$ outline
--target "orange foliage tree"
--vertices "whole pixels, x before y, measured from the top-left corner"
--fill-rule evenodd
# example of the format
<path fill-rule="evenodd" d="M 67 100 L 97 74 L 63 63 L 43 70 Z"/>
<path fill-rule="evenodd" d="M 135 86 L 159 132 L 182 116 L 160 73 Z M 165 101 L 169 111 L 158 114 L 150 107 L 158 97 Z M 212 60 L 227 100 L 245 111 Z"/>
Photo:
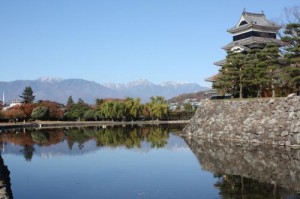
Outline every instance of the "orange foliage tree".
<path fill-rule="evenodd" d="M 8 110 L 2 112 L 3 114 L 4 119 L 10 120 L 11 119 L 16 119 L 21 120 L 26 119 L 26 114 L 24 112 L 20 107 L 21 106 L 16 106 L 14 107 L 13 107 Z"/>
<path fill-rule="evenodd" d="M 33 109 L 37 107 L 37 105 L 32 103 L 28 103 L 24 104 L 20 105 L 19 109 L 20 108 L 25 114 L 26 116 L 26 120 L 27 119 L 31 118 L 31 114 L 33 110 Z"/>

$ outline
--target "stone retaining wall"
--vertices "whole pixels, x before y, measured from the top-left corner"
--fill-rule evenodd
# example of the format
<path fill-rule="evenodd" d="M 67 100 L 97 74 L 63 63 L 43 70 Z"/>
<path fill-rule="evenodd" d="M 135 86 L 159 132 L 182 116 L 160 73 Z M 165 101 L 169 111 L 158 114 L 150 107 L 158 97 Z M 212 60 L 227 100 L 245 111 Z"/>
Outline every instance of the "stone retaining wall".
<path fill-rule="evenodd" d="M 293 96 L 291 97 L 284 98 L 233 100 L 216 100 L 203 102 L 196 112 L 194 117 L 190 120 L 190 124 L 185 127 L 184 133 L 190 136 L 235 140 L 250 142 L 290 146 L 300 146 L 300 96 Z"/>

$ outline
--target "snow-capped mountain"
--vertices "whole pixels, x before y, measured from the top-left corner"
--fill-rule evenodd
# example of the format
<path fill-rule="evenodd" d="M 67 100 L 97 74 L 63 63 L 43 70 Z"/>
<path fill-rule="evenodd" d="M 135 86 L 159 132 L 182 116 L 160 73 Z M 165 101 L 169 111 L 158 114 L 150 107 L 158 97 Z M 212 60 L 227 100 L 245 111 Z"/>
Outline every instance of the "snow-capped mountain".
<path fill-rule="evenodd" d="M 135 81 L 134 81 L 122 84 L 123 83 L 108 83 L 102 84 L 108 88 L 114 89 L 115 90 L 119 90 L 130 89 L 135 87 L 148 86 L 153 86 L 155 85 L 148 80 L 146 79 L 140 79 Z"/>
<path fill-rule="evenodd" d="M 95 82 L 85 80 L 81 79 L 64 79 L 44 78 L 40 78 L 36 80 L 18 80 L 10 82 L 0 82 L 0 92 L 5 94 L 6 103 L 11 103 L 11 100 L 16 99 L 20 99 L 19 97 L 22 93 L 25 88 L 26 87 L 30 86 L 34 92 L 35 100 L 49 100 L 54 101 L 65 104 L 69 96 L 72 96 L 74 101 L 76 101 L 80 98 L 89 103 L 94 104 L 96 98 L 114 98 L 123 96 L 116 91 L 103 86 Z"/>
<path fill-rule="evenodd" d="M 136 87 L 150 86 L 151 87 L 157 86 L 162 87 L 171 87 L 175 88 L 185 86 L 190 86 L 192 85 L 196 87 L 199 87 L 199 85 L 195 83 L 184 82 L 168 81 L 164 82 L 160 84 L 155 84 L 146 79 L 140 79 L 138 80 L 122 84 L 120 83 L 108 83 L 102 84 L 108 88 L 115 89 L 115 90 L 130 89 Z"/>
<path fill-rule="evenodd" d="M 186 82 L 182 82 L 170 81 L 166 81 L 168 82 L 164 82 L 159 85 L 166 87 L 167 87 L 171 86 L 176 87 L 184 85 L 190 85 L 191 83 Z"/>
<path fill-rule="evenodd" d="M 62 78 L 58 78 L 54 77 L 44 76 L 45 77 L 41 77 L 36 80 L 42 82 L 47 83 L 53 83 L 63 81 L 63 79 Z"/>
<path fill-rule="evenodd" d="M 121 98 L 130 97 L 135 98 L 140 97 L 144 103 L 150 100 L 148 99 L 153 96 L 162 96 L 168 99 L 181 94 L 190 93 L 206 90 L 209 89 L 194 83 L 167 82 L 160 84 L 155 84 L 146 79 L 142 79 L 123 84 L 111 83 L 102 85 L 98 83 L 81 79 L 67 79 L 47 77 L 42 77 L 36 80 L 20 80 L 9 82 L 0 82 L 0 93 L 4 92 L 5 96 L 6 102 L 10 103 L 12 99 L 19 99 L 19 98 L 26 86 L 31 86 L 33 90 L 36 100 L 50 100 L 59 102 L 65 104 L 69 96 L 72 96 L 75 102 L 79 98 L 91 104 L 95 103 L 95 98 Z"/>
<path fill-rule="evenodd" d="M 108 84 L 104 84 L 106 87 L 115 90 L 120 91 L 126 95 L 126 96 L 135 97 L 141 97 L 143 101 L 147 101 L 150 97 L 155 96 L 163 96 L 167 99 L 171 98 L 178 95 L 186 93 L 190 93 L 202 91 L 209 89 L 205 87 L 203 87 L 195 83 L 169 81 L 159 84 L 155 84 L 145 79 L 140 79 L 140 80 L 129 82 L 130 83 L 120 84 L 112 83 Z"/>

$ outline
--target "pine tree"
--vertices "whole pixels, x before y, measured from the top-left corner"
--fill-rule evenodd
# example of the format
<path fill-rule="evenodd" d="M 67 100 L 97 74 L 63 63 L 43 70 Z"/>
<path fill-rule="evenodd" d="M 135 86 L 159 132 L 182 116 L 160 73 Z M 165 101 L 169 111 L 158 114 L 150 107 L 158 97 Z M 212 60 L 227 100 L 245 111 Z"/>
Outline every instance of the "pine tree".
<path fill-rule="evenodd" d="M 229 93 L 233 94 L 235 96 L 239 96 L 241 99 L 243 96 L 243 91 L 245 72 L 244 70 L 245 60 L 246 55 L 245 52 L 228 52 L 226 63 L 220 70 L 220 76 L 219 76 L 217 81 L 214 86 L 215 89 L 219 90 L 222 94 Z"/>
<path fill-rule="evenodd" d="M 285 74 L 284 79 L 286 81 L 299 93 L 300 91 L 300 23 L 291 23 L 286 25 L 284 32 L 284 37 L 282 37 L 282 41 L 287 43 L 287 47 L 285 48 L 286 54 L 285 53 L 285 58 L 288 64 L 284 69 Z"/>
<path fill-rule="evenodd" d="M 31 87 L 29 86 L 30 87 L 26 87 L 23 92 L 22 95 L 18 96 L 23 99 L 22 102 L 23 103 L 33 103 L 33 102 L 35 98 L 34 94 L 33 96 L 33 91 Z"/>
<path fill-rule="evenodd" d="M 72 96 L 69 96 L 67 101 L 66 108 L 67 112 L 68 110 L 69 112 L 74 104 L 74 102 Z"/>
<path fill-rule="evenodd" d="M 257 57 L 257 52 L 261 49 L 250 49 L 247 53 L 244 60 L 244 77 L 243 81 L 245 85 L 244 90 L 244 95 L 248 97 L 256 97 L 260 95 L 261 91 L 260 92 L 262 82 L 261 81 L 260 77 L 261 77 L 262 70 L 258 66 L 259 61 Z"/>
<path fill-rule="evenodd" d="M 280 57 L 279 46 L 271 43 L 266 45 L 264 49 L 257 51 L 257 55 L 259 62 L 257 65 L 258 71 L 256 77 L 260 83 L 260 86 L 265 88 L 271 90 L 272 94 L 272 97 L 275 97 L 276 93 L 275 92 L 276 88 L 279 86 L 280 82 L 280 64 L 279 59 Z"/>
<path fill-rule="evenodd" d="M 227 93 L 232 93 L 233 95 L 233 87 L 232 82 L 230 76 L 228 76 L 226 72 L 227 72 L 226 68 L 224 66 L 219 70 L 219 74 L 216 82 L 214 82 L 213 87 L 213 89 L 216 89 L 220 94 L 225 95 Z"/>
<path fill-rule="evenodd" d="M 67 101 L 71 102 L 69 104 L 71 107 L 71 109 L 66 112 L 65 117 L 70 120 L 78 120 L 80 121 L 84 114 L 84 113 L 90 109 L 90 106 L 83 101 L 83 100 L 79 98 L 78 102 L 73 104 L 72 103 L 72 98 L 69 97 L 70 100 Z"/>

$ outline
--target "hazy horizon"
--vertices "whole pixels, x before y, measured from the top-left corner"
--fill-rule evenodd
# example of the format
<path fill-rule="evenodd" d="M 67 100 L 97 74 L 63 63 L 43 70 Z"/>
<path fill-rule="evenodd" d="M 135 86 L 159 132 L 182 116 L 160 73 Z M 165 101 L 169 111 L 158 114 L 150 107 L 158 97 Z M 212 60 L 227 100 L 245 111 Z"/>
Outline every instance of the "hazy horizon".
<path fill-rule="evenodd" d="M 55 77 L 47 76 L 43 76 L 35 79 L 17 79 L 9 81 L 0 81 L 1 82 L 5 82 L 24 81 L 46 81 L 50 81 L 50 79 L 52 79 L 56 81 L 70 80 L 74 79 L 74 80 L 78 79 L 79 80 L 83 80 L 97 83 L 106 86 L 104 85 L 111 84 L 125 84 L 137 82 L 143 82 L 141 81 L 149 82 L 153 84 L 160 85 L 166 83 L 170 83 L 187 84 L 197 84 L 204 87 L 210 87 L 208 86 L 204 86 L 196 82 L 188 82 L 172 80 L 167 80 L 160 82 L 156 82 L 149 80 L 151 79 L 139 78 L 135 79 L 127 81 L 128 82 L 121 82 L 117 80 L 116 81 L 106 82 L 100 82 L 92 80 L 80 78 L 75 78 L 77 77 L 71 78 Z"/>

